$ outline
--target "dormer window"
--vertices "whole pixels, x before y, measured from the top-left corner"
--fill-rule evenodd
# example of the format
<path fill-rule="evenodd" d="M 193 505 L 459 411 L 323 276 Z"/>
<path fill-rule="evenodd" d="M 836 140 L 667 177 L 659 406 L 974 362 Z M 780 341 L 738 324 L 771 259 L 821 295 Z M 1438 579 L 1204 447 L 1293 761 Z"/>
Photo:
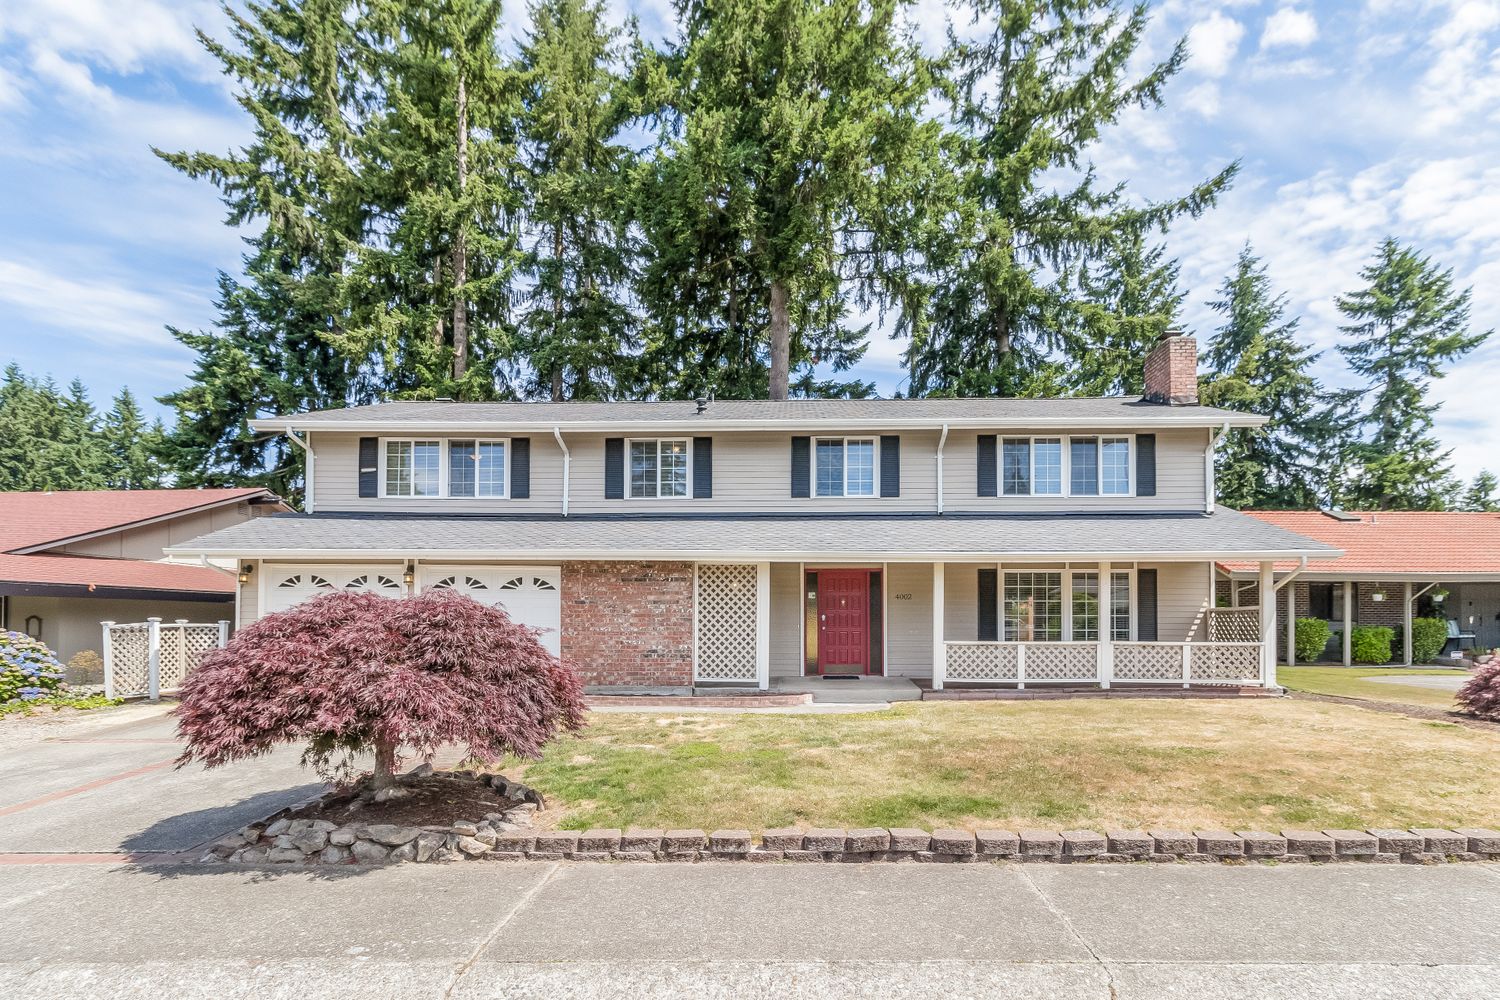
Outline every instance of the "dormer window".
<path fill-rule="evenodd" d="M 651 439 L 647 440 L 630 440 L 629 445 L 629 497 L 634 498 L 686 498 L 689 494 L 689 448 L 687 439 Z"/>

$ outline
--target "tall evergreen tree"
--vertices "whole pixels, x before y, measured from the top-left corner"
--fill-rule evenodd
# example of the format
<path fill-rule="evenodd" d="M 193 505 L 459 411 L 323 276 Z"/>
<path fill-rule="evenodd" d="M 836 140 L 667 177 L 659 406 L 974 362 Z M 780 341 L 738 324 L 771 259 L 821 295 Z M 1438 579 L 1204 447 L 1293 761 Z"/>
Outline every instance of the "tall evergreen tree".
<path fill-rule="evenodd" d="M 1477 474 L 1463 496 L 1462 509 L 1469 511 L 1490 512 L 1500 510 L 1500 497 L 1497 497 L 1497 490 L 1500 490 L 1500 482 L 1494 474 L 1486 469 Z"/>
<path fill-rule="evenodd" d="M 915 199 L 909 178 L 930 168 L 927 141 L 936 131 L 919 117 L 927 85 L 923 61 L 898 24 L 905 0 L 677 0 L 680 39 L 663 60 L 647 60 L 640 73 L 663 124 L 656 155 L 644 172 L 639 212 L 648 250 L 641 287 L 651 324 L 648 352 L 655 392 L 787 397 L 794 369 L 804 372 L 799 388 L 865 391 L 866 386 L 819 385 L 806 376 L 819 362 L 843 371 L 863 354 L 865 331 L 846 322 L 852 308 L 890 295 L 889 274 L 875 262 L 906 236 L 896 223 Z"/>
<path fill-rule="evenodd" d="M 96 412 L 82 383 L 75 378 L 64 392 L 51 379 L 39 380 L 28 378 L 14 362 L 6 367 L 0 386 L 0 491 L 75 490 L 108 489 L 112 459 L 100 434 Z"/>
<path fill-rule="evenodd" d="M 636 319 L 628 301 L 636 256 L 630 224 L 631 153 L 620 139 L 635 106 L 616 67 L 624 57 L 619 32 L 607 25 L 602 0 L 538 0 L 530 5 L 531 31 L 522 45 L 517 69 L 522 88 L 522 152 L 525 166 L 526 272 L 531 282 L 521 321 L 526 357 L 534 379 L 527 392 L 558 400 L 607 398 L 629 391 L 635 383 Z"/>
<path fill-rule="evenodd" d="M 1136 78 L 1127 76 L 1149 20 L 1144 3 L 1126 8 L 1116 0 L 969 0 L 973 22 L 986 28 L 976 42 L 951 37 L 947 60 L 952 69 L 949 97 L 953 127 L 947 138 L 945 161 L 958 187 L 951 200 L 936 205 L 945 223 L 932 229 L 925 256 L 933 293 L 923 320 L 910 328 L 908 356 L 913 394 L 1023 395 L 1054 351 L 1076 358 L 1093 347 L 1080 314 L 1078 292 L 1065 277 L 1110 256 L 1111 246 L 1129 246 L 1138 232 L 1165 228 L 1179 216 L 1201 214 L 1227 188 L 1237 168 L 1233 164 L 1180 197 L 1142 205 L 1128 198 L 1123 185 L 1101 187 L 1088 157 L 1090 149 L 1127 109 L 1159 107 L 1167 81 L 1181 69 L 1186 54 L 1182 43 Z"/>
<path fill-rule="evenodd" d="M 1474 333 L 1469 327 L 1471 291 L 1454 288 L 1452 270 L 1442 268 L 1412 249 L 1386 237 L 1360 275 L 1367 286 L 1338 299 L 1338 306 L 1347 321 L 1341 328 L 1346 341 L 1338 346 L 1352 372 L 1364 380 L 1362 424 L 1368 434 L 1357 448 L 1358 468 L 1349 491 L 1352 505 L 1382 509 L 1441 509 L 1456 488 L 1446 452 L 1433 434 L 1433 415 L 1438 407 L 1427 399 L 1432 380 L 1443 377 L 1445 366 L 1467 355 L 1493 332 Z"/>
<path fill-rule="evenodd" d="M 148 426 L 133 394 L 127 386 L 114 398 L 111 408 L 103 417 L 100 429 L 102 443 L 111 460 L 107 480 L 111 489 L 159 489 L 167 483 L 159 453 L 164 432 L 160 420 Z"/>
<path fill-rule="evenodd" d="M 1298 318 L 1286 316 L 1286 295 L 1274 293 L 1264 265 L 1248 244 L 1240 252 L 1233 271 L 1220 286 L 1220 297 L 1208 304 L 1224 320 L 1208 344 L 1204 357 L 1210 372 L 1203 384 L 1204 401 L 1221 407 L 1258 413 L 1270 419 L 1262 429 L 1233 429 L 1218 451 L 1216 480 L 1220 500 L 1231 507 L 1257 509 L 1307 509 L 1319 503 L 1319 466 L 1327 457 L 1319 446 L 1340 424 L 1337 414 L 1320 407 L 1321 387 L 1310 372 L 1319 355 L 1298 341 Z"/>
<path fill-rule="evenodd" d="M 1077 355 L 1068 367 L 1067 387 L 1075 394 L 1090 396 L 1141 394 L 1144 389 L 1144 359 L 1161 336 L 1176 323 L 1185 294 L 1178 288 L 1179 262 L 1165 256 L 1164 246 L 1147 246 L 1143 233 L 1138 230 L 1122 233 L 1101 263 L 1083 268 L 1079 278 L 1080 300 L 1075 308 L 1088 348 Z"/>

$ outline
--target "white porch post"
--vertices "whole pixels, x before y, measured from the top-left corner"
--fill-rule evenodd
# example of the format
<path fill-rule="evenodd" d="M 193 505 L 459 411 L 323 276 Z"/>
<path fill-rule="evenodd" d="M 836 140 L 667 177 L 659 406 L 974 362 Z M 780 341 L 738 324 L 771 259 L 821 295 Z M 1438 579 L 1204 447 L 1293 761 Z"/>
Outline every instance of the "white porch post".
<path fill-rule="evenodd" d="M 757 566 L 757 634 L 756 659 L 757 687 L 763 691 L 769 687 L 771 616 L 770 605 L 771 583 L 769 562 L 759 562 Z"/>
<path fill-rule="evenodd" d="M 1410 666 L 1413 660 L 1413 642 L 1412 638 L 1413 616 L 1412 603 L 1413 599 L 1412 584 L 1409 580 L 1404 583 L 1403 589 L 1404 597 L 1403 605 L 1404 613 L 1403 646 L 1403 665 Z"/>
<path fill-rule="evenodd" d="M 105 698 L 114 699 L 112 631 L 115 621 L 106 620 L 101 622 L 103 634 L 102 641 L 104 672 Z"/>
<path fill-rule="evenodd" d="M 935 562 L 933 566 L 932 597 L 932 681 L 934 690 L 943 690 L 946 675 L 946 651 L 944 631 L 945 587 L 945 563 Z"/>
<path fill-rule="evenodd" d="M 1274 687 L 1276 683 L 1276 595 L 1274 585 L 1274 563 L 1270 561 L 1261 561 L 1259 576 L 1259 593 L 1260 639 L 1262 647 L 1262 685 L 1268 687 Z"/>
<path fill-rule="evenodd" d="M 1110 689 L 1113 676 L 1113 647 L 1112 643 L 1113 603 L 1111 564 L 1106 561 L 1100 561 L 1097 568 L 1098 580 L 1098 601 L 1097 614 L 1098 628 L 1097 673 L 1101 689 Z M 1071 593 L 1065 596 L 1065 607 L 1071 607 Z"/>
<path fill-rule="evenodd" d="M 148 617 L 148 662 L 147 666 L 148 698 L 152 701 L 158 701 L 160 696 L 160 617 Z"/>
<path fill-rule="evenodd" d="M 1342 661 L 1344 667 L 1352 666 L 1353 595 L 1355 585 L 1353 581 L 1345 581 L 1343 586 L 1342 613 Z"/>
<path fill-rule="evenodd" d="M 1295 581 L 1284 585 L 1287 593 L 1286 614 L 1287 618 L 1285 630 L 1288 652 L 1287 661 L 1289 666 L 1294 666 L 1296 661 L 1295 640 L 1296 606 L 1295 590 L 1296 584 Z"/>

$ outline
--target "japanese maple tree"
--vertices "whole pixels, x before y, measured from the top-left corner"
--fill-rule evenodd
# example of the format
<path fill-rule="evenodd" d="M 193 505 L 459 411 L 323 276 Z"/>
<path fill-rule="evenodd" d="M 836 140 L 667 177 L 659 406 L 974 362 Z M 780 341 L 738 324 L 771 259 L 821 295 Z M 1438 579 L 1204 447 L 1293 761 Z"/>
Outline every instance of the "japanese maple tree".
<path fill-rule="evenodd" d="M 536 630 L 512 621 L 503 611 L 442 589 L 402 599 L 335 591 L 242 628 L 224 648 L 209 652 L 185 681 L 177 714 L 178 730 L 188 741 L 178 766 L 198 760 L 208 768 L 267 753 L 280 743 L 307 743 L 302 760 L 325 778 L 345 781 L 353 776 L 355 754 L 374 752 L 374 784 L 378 789 L 393 783 L 399 747 L 427 757 L 443 744 L 460 743 L 476 759 L 492 764 L 506 754 L 535 758 L 559 730 L 576 730 L 583 725 L 582 685 L 578 675 L 539 643 Z"/>
<path fill-rule="evenodd" d="M 1481 718 L 1500 722 L 1500 659 L 1496 659 L 1478 669 L 1473 675 L 1459 690 L 1456 697 L 1459 704 L 1466 711 Z"/>

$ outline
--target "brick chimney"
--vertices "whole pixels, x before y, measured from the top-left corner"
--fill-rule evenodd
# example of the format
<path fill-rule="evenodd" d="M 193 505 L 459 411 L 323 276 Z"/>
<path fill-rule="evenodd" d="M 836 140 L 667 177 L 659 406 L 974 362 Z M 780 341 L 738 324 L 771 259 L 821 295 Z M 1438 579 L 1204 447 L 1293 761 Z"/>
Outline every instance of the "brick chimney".
<path fill-rule="evenodd" d="M 1197 350 L 1195 338 L 1184 335 L 1180 329 L 1169 329 L 1161 337 L 1146 358 L 1144 364 L 1144 399 L 1148 402 L 1176 405 L 1194 405 L 1198 404 Z"/>

